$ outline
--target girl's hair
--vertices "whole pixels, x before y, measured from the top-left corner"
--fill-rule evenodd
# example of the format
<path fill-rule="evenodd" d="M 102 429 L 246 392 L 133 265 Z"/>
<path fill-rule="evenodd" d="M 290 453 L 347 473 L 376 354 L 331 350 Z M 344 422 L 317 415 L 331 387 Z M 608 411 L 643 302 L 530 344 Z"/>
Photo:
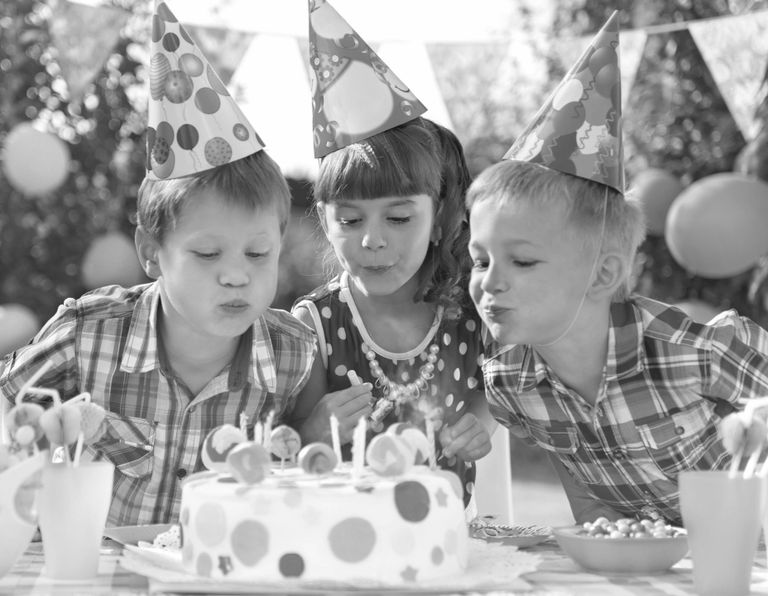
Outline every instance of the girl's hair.
<path fill-rule="evenodd" d="M 585 254 L 593 254 L 599 248 L 603 252 L 620 252 L 631 266 L 638 248 L 645 236 L 645 222 L 642 209 L 638 201 L 631 196 L 626 197 L 611 187 L 573 175 L 565 174 L 536 163 L 510 160 L 503 160 L 482 172 L 468 190 L 466 202 L 468 210 L 482 201 L 491 201 L 500 204 L 515 200 L 527 201 L 542 207 L 559 206 L 565 209 L 567 221 L 571 224 L 571 230 L 583 243 Z M 629 295 L 630 271 L 628 267 L 626 279 L 613 296 L 613 300 L 622 300 Z"/>
<path fill-rule="evenodd" d="M 424 118 L 418 118 L 333 152 L 322 159 L 314 189 L 315 205 L 342 199 L 373 199 L 388 196 L 406 196 L 425 193 L 434 200 L 434 222 L 438 239 L 437 244 L 431 243 L 419 272 L 419 286 L 413 301 L 433 302 L 444 305 L 449 316 L 458 316 L 463 308 L 470 305 L 464 283 L 469 271 L 467 248 L 468 236 L 464 204 L 464 196 L 471 180 L 460 142 L 451 131 Z"/>
<path fill-rule="evenodd" d="M 238 160 L 192 175 L 177 179 L 161 180 L 144 179 L 139 190 L 137 214 L 138 226 L 161 244 L 167 232 L 173 230 L 185 204 L 190 196 L 209 191 L 218 191 L 233 205 L 256 209 L 274 208 L 279 218 L 281 233 L 285 231 L 290 213 L 290 189 L 278 166 L 266 151 L 262 150 Z"/>

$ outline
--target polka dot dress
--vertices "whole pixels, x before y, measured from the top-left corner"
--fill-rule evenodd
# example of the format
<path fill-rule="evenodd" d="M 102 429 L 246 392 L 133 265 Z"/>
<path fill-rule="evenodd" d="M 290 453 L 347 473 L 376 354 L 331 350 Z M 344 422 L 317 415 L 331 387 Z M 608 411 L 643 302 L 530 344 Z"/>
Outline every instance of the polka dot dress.
<path fill-rule="evenodd" d="M 393 354 L 378 347 L 370 337 L 358 312 L 348 286 L 345 273 L 296 302 L 302 306 L 314 310 L 321 326 L 327 365 L 328 392 L 332 392 L 349 387 L 347 371 L 353 368 L 362 380 L 374 384 L 373 394 L 376 399 L 382 395 L 365 355 L 371 349 L 376 355 L 376 359 L 387 377 L 396 383 L 405 384 L 419 379 L 419 370 L 427 361 L 430 346 L 436 344 L 439 348 L 432 378 L 425 392 L 429 404 L 442 409 L 444 424 L 453 425 L 465 413 L 473 399 L 483 399 L 481 325 L 475 314 L 456 320 L 443 318 L 415 350 L 402 354 Z M 475 468 L 473 463 L 440 457 L 437 462 L 440 467 L 454 471 L 463 481 L 465 506 L 469 501 L 474 484 Z M 384 420 L 383 428 L 401 420 L 420 420 L 415 404 L 405 404 L 399 413 L 391 412 Z M 443 450 L 438 443 L 438 454 Z"/>

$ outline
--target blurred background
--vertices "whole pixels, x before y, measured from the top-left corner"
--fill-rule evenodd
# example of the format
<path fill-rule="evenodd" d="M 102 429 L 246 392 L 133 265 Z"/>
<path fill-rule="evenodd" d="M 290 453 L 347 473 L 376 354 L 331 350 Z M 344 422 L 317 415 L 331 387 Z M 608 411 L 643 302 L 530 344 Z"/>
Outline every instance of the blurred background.
<path fill-rule="evenodd" d="M 707 320 L 722 309 L 734 308 L 767 327 L 768 316 L 768 0 L 474 0 L 334 0 L 333 5 L 428 107 L 426 116 L 451 128 L 463 142 L 473 175 L 500 159 L 614 9 L 620 10 L 622 95 L 626 170 L 629 188 L 642 199 L 650 231 L 635 265 L 636 292 L 682 306 L 696 319 Z M 64 299 L 110 283 L 129 285 L 145 281 L 133 248 L 136 191 L 144 175 L 151 0 L 0 0 L 0 356 L 27 342 Z M 294 299 L 323 281 L 325 247 L 311 212 L 311 184 L 317 167 L 312 155 L 310 96 L 307 73 L 306 0 L 167 0 L 170 7 L 205 54 L 289 178 L 293 194 L 293 212 L 281 260 L 281 278 L 275 306 L 289 309 Z M 528 466 L 531 482 L 551 482 L 546 466 Z M 540 457 L 532 453 L 512 462 L 534 461 Z"/>

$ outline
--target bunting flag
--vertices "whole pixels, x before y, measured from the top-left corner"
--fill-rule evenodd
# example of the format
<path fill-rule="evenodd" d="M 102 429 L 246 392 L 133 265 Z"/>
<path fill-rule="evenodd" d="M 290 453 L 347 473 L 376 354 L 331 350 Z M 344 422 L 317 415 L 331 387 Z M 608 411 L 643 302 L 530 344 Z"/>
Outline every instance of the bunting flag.
<path fill-rule="evenodd" d="M 49 24 L 49 28 L 53 44 L 57 52 L 57 62 L 68 87 L 71 101 L 76 101 L 81 97 L 86 86 L 103 67 L 109 55 L 119 39 L 121 31 L 131 15 L 128 11 L 108 6 L 87 5 L 67 0 L 57 0 L 52 3 L 52 12 Z"/>
<path fill-rule="evenodd" d="M 420 99 L 427 108 L 425 116 L 435 122 L 453 130 L 452 122 L 441 91 L 425 44 L 413 41 L 404 41 L 400 42 L 384 42 L 376 48 L 377 54 L 385 59 L 386 63 L 404 80 L 409 81 L 410 88 L 414 95 Z"/>
<path fill-rule="evenodd" d="M 302 52 L 298 38 L 274 35 L 256 35 L 232 78 L 230 85 L 233 95 L 243 112 L 269 144 L 268 150 L 286 176 L 299 179 L 315 179 L 317 164 L 313 154 L 312 125 L 312 115 L 306 101 L 310 95 L 308 74 L 305 65 L 306 50 Z"/>
<path fill-rule="evenodd" d="M 755 120 L 755 111 L 761 100 L 760 88 L 768 63 L 768 11 L 726 18 L 705 20 L 689 23 L 688 28 L 713 76 L 722 95 L 742 133 L 749 140 L 757 134 L 757 124 Z"/>
<path fill-rule="evenodd" d="M 232 29 L 196 26 L 185 26 L 186 30 L 196 43 L 224 84 L 228 85 L 252 42 L 256 34 Z"/>

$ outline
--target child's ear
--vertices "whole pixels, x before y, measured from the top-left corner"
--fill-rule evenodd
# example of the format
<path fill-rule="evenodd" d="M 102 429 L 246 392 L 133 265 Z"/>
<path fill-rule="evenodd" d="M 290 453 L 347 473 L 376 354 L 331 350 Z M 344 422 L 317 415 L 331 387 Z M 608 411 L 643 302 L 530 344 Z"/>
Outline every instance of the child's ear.
<path fill-rule="evenodd" d="M 158 279 L 161 274 L 157 255 L 159 248 L 158 242 L 138 226 L 135 232 L 135 244 L 141 267 L 149 278 L 154 279 Z"/>
<path fill-rule="evenodd" d="M 621 253 L 605 253 L 601 258 L 594 281 L 589 292 L 596 297 L 605 297 L 610 298 L 622 284 L 626 283 L 626 280 L 629 273 L 629 267 L 626 259 Z"/>

